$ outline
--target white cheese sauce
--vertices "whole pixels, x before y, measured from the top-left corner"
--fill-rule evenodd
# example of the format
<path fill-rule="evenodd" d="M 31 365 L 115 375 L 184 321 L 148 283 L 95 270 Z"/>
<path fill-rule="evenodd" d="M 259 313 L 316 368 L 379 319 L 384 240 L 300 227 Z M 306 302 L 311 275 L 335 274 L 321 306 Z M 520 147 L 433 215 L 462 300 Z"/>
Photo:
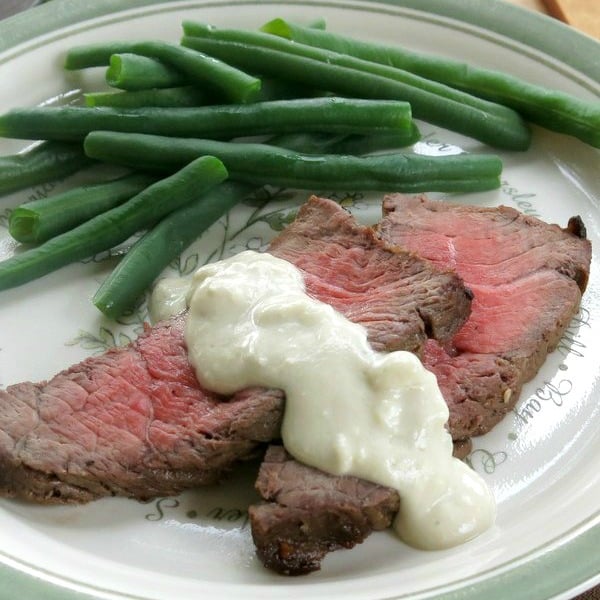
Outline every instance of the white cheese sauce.
<path fill-rule="evenodd" d="M 187 303 L 186 299 L 191 285 L 191 280 L 188 278 L 173 277 L 159 280 L 155 286 L 150 297 L 148 309 L 151 319 L 153 323 L 163 320 L 181 313 L 187 308 Z"/>
<path fill-rule="evenodd" d="M 189 309 L 185 332 L 190 360 L 203 387 L 225 394 L 253 385 L 281 388 L 287 393 L 282 433 L 285 448 L 299 461 L 336 475 L 348 474 L 397 489 L 401 498 L 400 510 L 394 522 L 395 529 L 404 542 L 421 549 L 441 549 L 464 543 L 492 525 L 495 518 L 495 504 L 492 494 L 481 477 L 461 461 L 452 456 L 452 440 L 445 427 L 449 413 L 434 375 L 425 369 L 417 357 L 407 352 L 376 353 L 368 345 L 366 329 L 306 294 L 302 275 L 292 264 L 272 256 L 249 251 L 199 269 L 193 277 L 187 299 Z"/>

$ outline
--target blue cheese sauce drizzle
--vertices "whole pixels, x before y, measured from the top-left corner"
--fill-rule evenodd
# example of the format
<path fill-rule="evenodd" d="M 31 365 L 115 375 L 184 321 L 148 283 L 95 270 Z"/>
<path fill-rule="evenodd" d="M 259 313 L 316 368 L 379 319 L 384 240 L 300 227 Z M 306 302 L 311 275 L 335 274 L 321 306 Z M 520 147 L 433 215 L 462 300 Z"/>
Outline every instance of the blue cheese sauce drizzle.
<path fill-rule="evenodd" d="M 407 352 L 377 353 L 368 345 L 366 329 L 306 294 L 302 274 L 290 263 L 270 255 L 247 251 L 225 260 L 202 267 L 194 274 L 187 296 L 188 313 L 185 334 L 190 359 L 202 386 L 227 395 L 247 386 L 264 386 L 284 389 L 287 396 L 282 431 L 284 446 L 297 460 L 335 475 L 352 475 L 397 489 L 401 498 L 400 510 L 393 525 L 400 538 L 413 547 L 432 550 L 452 547 L 473 538 L 494 524 L 496 510 L 493 495 L 479 475 L 452 455 L 452 440 L 445 427 L 449 412 L 433 374 L 426 370 L 417 357 Z M 173 295 L 168 291 L 172 282 L 164 282 L 157 292 L 154 309 L 164 304 L 181 309 L 183 286 Z"/>

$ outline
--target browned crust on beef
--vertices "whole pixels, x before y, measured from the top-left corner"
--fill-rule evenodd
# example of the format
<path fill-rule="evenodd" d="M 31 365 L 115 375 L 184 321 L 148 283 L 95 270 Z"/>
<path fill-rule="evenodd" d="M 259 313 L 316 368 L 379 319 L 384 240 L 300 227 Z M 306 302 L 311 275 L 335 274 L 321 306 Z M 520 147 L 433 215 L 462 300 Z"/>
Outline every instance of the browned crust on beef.
<path fill-rule="evenodd" d="M 18 384 L 0 392 L 0 494 L 42 502 L 83 502 L 111 494 L 143 499 L 180 493 L 183 489 L 216 481 L 239 460 L 252 456 L 259 443 L 278 438 L 283 406 L 283 394 L 275 390 L 244 390 L 228 398 L 201 389 L 188 361 L 183 334 L 182 315 L 149 329 L 128 347 L 112 349 L 101 356 L 92 357 L 60 373 L 47 382 Z M 386 349 L 405 345 L 419 351 L 427 329 L 443 340 L 456 330 L 468 315 L 470 297 L 459 278 L 451 273 L 441 273 L 411 253 L 402 252 L 378 240 L 370 228 L 359 226 L 351 216 L 332 201 L 314 198 L 303 207 L 295 223 L 273 243 L 274 252 L 302 265 L 313 293 L 342 299 L 348 317 L 368 326 L 372 342 Z M 409 286 L 396 283 L 403 278 L 409 279 Z M 340 285 L 339 278 L 349 281 L 349 287 Z"/>
<path fill-rule="evenodd" d="M 0 392 L 0 494 L 42 502 L 84 502 L 107 495 L 120 495 L 142 499 L 178 493 L 187 488 L 217 481 L 238 461 L 254 455 L 260 443 L 278 438 L 284 397 L 278 390 L 250 389 L 225 398 L 200 389 L 188 363 L 180 317 L 147 330 L 135 343 L 71 367 L 47 382 L 18 384 Z M 589 249 L 582 220 L 574 216 L 565 229 L 549 226 L 504 206 L 493 213 L 528 228 L 549 227 L 555 235 L 579 240 L 581 260 L 570 260 L 550 251 L 539 271 L 555 273 L 564 280 L 565 293 L 551 310 L 544 334 L 529 345 L 483 353 L 461 350 L 457 340 L 469 323 L 467 319 L 473 296 L 460 277 L 447 268 L 434 267 L 429 261 L 380 238 L 389 222 L 375 231 L 358 225 L 351 216 L 332 201 L 313 197 L 301 210 L 297 220 L 272 243 L 271 252 L 294 263 L 303 271 L 309 292 L 368 328 L 371 343 L 378 350 L 406 349 L 421 354 L 437 376 L 451 413 L 449 424 L 458 454 L 468 452 L 470 436 L 485 433 L 514 406 L 524 382 L 532 377 L 559 340 L 576 310 L 589 276 Z M 303 574 L 317 569 L 326 553 L 362 542 L 372 531 L 389 526 L 400 504 L 396 491 L 352 477 L 335 477 L 294 461 L 281 447 L 271 447 L 261 467 L 256 487 L 266 502 L 250 508 L 252 532 L 259 556 L 267 567 L 284 574 Z M 86 404 L 104 393 L 107 404 L 125 402 L 103 378 L 122 380 L 134 402 L 114 412 L 114 419 L 86 424 L 90 431 L 69 431 L 63 416 L 75 421 L 87 413 Z M 166 405 L 175 404 L 184 398 L 191 413 L 182 420 L 182 414 L 160 416 Z M 398 209 L 397 199 L 387 198 L 383 206 L 388 214 Z M 444 210 L 444 204 L 421 199 L 434 211 Z M 364 302 L 385 287 L 381 302 Z M 129 423 L 135 421 L 138 433 L 132 436 Z"/>
<path fill-rule="evenodd" d="M 225 397 L 202 390 L 188 361 L 183 336 L 183 317 L 178 317 L 148 330 L 129 346 L 113 349 L 101 356 L 90 358 L 58 374 L 48 382 L 16 384 L 0 392 L 0 495 L 41 502 L 86 502 L 100 497 L 118 495 L 141 499 L 176 494 L 188 488 L 216 482 L 237 462 L 253 456 L 260 444 L 278 437 L 283 409 L 283 395 L 279 390 L 250 389 Z"/>
<path fill-rule="evenodd" d="M 343 548 L 350 548 L 361 542 L 373 531 L 388 528 L 399 508 L 400 498 L 395 490 L 351 476 L 334 476 L 295 461 L 281 446 L 270 446 L 260 469 L 256 485 L 257 490 L 267 502 L 249 507 L 253 538 L 259 558 L 269 568 L 279 573 L 289 575 L 300 575 L 319 569 L 323 557 L 329 552 Z"/>
<path fill-rule="evenodd" d="M 484 209 L 483 229 L 487 219 L 511 224 L 531 235 L 537 230 L 569 251 L 553 253 L 550 247 L 533 268 L 544 272 L 527 283 L 539 285 L 542 294 L 551 292 L 558 293 L 559 301 L 544 304 L 547 315 L 538 314 L 533 328 L 543 334 L 533 336 L 528 344 L 509 347 L 493 352 L 460 351 L 460 330 L 446 346 L 430 339 L 424 344 L 423 359 L 425 363 L 436 375 L 442 392 L 450 408 L 449 429 L 453 435 L 455 456 L 465 457 L 471 449 L 471 436 L 486 433 L 514 406 L 524 383 L 536 373 L 550 351 L 555 348 L 576 310 L 589 273 L 589 244 L 585 239 L 585 228 L 580 218 L 571 219 L 566 229 L 546 224 L 502 206 L 497 209 Z M 256 486 L 266 502 L 251 509 L 251 523 L 258 554 L 266 566 L 280 573 L 297 574 L 316 570 L 327 552 L 362 542 L 373 529 L 366 521 L 363 513 L 353 505 L 349 510 L 347 498 L 330 495 L 329 490 L 337 484 L 342 485 L 342 478 L 319 474 L 285 456 L 285 451 L 279 450 L 276 458 L 269 456 L 263 466 Z M 421 209 L 423 203 L 432 213 L 452 210 L 447 203 L 430 201 L 423 197 L 409 198 L 395 196 L 386 198 L 384 205 L 384 215 L 399 210 L 398 219 L 384 218 L 378 229 L 380 235 L 386 235 L 390 244 L 395 243 L 394 228 L 411 228 L 412 214 L 403 212 L 405 207 Z M 310 497 L 299 494 L 300 500 L 290 501 L 286 496 L 303 486 L 310 489 Z M 414 235 L 418 237 L 420 227 L 428 233 L 427 212 L 422 223 L 417 222 Z M 465 212 L 465 217 L 478 208 L 462 206 L 457 209 Z M 478 288 L 474 287 L 475 307 L 478 301 Z M 499 293 L 511 288 L 498 287 Z M 286 468 L 288 477 L 280 475 Z M 460 227 L 453 233 L 460 235 Z"/>
<path fill-rule="evenodd" d="M 490 208 L 433 201 L 424 196 L 411 197 L 395 194 L 385 198 L 383 204 L 384 217 L 378 227 L 378 234 L 391 243 L 406 244 L 413 249 L 424 238 L 428 245 L 424 255 L 440 266 L 448 265 L 444 259 L 436 260 L 435 235 L 446 233 L 451 244 L 457 243 L 451 237 L 463 235 L 462 227 L 485 240 L 488 227 L 492 235 L 505 234 L 510 246 L 503 248 L 498 244 L 499 263 L 495 264 L 493 254 L 488 265 L 483 262 L 478 272 L 488 279 L 483 283 L 470 279 L 468 265 L 462 270 L 460 250 L 454 259 L 458 261 L 457 269 L 474 293 L 473 313 L 449 345 L 444 347 L 431 340 L 427 342 L 423 356 L 424 364 L 434 372 L 450 410 L 449 427 L 455 441 L 488 432 L 514 407 L 519 398 L 523 385 L 534 377 L 550 352 L 555 349 L 577 311 L 589 278 L 591 250 L 583 222 L 579 216 L 570 218 L 566 228 L 547 223 L 506 206 Z M 479 350 L 474 340 L 485 323 L 480 306 L 489 304 L 488 299 L 495 293 L 501 298 L 503 294 L 514 294 L 511 311 L 518 315 L 531 305 L 540 308 L 522 324 L 524 334 L 514 344 L 502 343 L 502 334 L 497 335 L 498 347 Z M 445 217 L 457 224 L 456 230 L 443 231 Z"/>

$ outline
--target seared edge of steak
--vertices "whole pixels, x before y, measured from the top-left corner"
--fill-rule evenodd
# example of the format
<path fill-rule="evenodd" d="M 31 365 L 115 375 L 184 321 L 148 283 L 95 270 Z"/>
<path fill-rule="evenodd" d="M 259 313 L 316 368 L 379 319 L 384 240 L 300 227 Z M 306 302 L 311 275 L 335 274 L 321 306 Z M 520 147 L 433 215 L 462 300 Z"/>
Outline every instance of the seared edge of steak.
<path fill-rule="evenodd" d="M 183 335 L 183 315 L 151 327 L 128 347 L 111 349 L 103 355 L 89 358 L 42 383 L 23 383 L 0 392 L 0 494 L 44 502 L 81 502 L 108 495 L 120 495 L 142 499 L 178 493 L 187 488 L 216 481 L 237 461 L 252 455 L 258 443 L 278 438 L 284 398 L 280 390 L 246 389 L 228 398 L 201 389 L 189 363 Z M 341 303 L 347 317 L 365 325 L 381 349 L 405 346 L 420 351 L 427 332 L 445 340 L 467 317 L 471 297 L 456 274 L 439 271 L 412 253 L 398 250 L 377 239 L 370 228 L 359 226 L 351 215 L 330 200 L 313 198 L 302 208 L 296 221 L 273 242 L 273 250 L 298 265 L 307 277 L 309 290 L 321 300 Z"/>
<path fill-rule="evenodd" d="M 417 249 L 438 266 L 454 267 L 474 293 L 471 315 L 449 345 L 441 345 L 432 340 L 427 341 L 423 356 L 424 364 L 435 373 L 450 411 L 449 428 L 455 440 L 464 440 L 471 436 L 486 433 L 515 407 L 524 384 L 534 377 L 550 352 L 555 349 L 577 311 L 588 281 L 591 259 L 591 244 L 586 238 L 585 227 L 580 217 L 571 217 L 566 228 L 547 223 L 506 206 L 492 208 L 430 200 L 425 196 L 407 196 L 396 194 L 385 197 L 383 204 L 383 218 L 377 228 L 378 234 L 389 242 Z"/>
<path fill-rule="evenodd" d="M 256 489 L 267 502 L 249 507 L 249 512 L 253 538 L 259 558 L 269 568 L 281 574 L 292 575 L 304 574 L 319 569 L 322 559 L 327 553 L 340 548 L 350 548 L 364 540 L 372 531 L 384 529 L 390 526 L 395 515 L 399 509 L 400 499 L 397 491 L 351 476 L 334 476 L 295 461 L 282 446 L 271 445 L 268 449 L 257 478 Z"/>
<path fill-rule="evenodd" d="M 278 436 L 283 412 L 283 395 L 281 391 L 255 388 L 244 390 L 228 398 L 202 390 L 188 361 L 183 335 L 183 320 L 180 316 L 149 329 L 129 346 L 112 349 L 99 357 L 91 357 L 58 374 L 48 382 L 16 384 L 0 392 L 0 495 L 44 502 L 82 502 L 109 495 L 119 495 L 141 499 L 176 494 L 188 488 L 217 481 L 238 461 L 254 456 L 258 445 Z"/>

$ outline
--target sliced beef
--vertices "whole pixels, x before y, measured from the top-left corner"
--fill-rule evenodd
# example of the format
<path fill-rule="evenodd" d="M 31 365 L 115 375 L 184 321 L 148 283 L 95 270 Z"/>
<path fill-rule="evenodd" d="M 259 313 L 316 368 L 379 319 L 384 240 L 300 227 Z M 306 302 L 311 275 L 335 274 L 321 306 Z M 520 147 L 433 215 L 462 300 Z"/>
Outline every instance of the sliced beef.
<path fill-rule="evenodd" d="M 435 373 L 450 410 L 450 430 L 456 440 L 486 433 L 514 406 L 524 383 L 534 376 L 550 351 L 554 349 L 577 310 L 588 280 L 591 257 L 591 245 L 585 237 L 585 229 L 579 217 L 572 218 L 565 229 L 523 214 L 509 207 L 487 208 L 432 201 L 422 196 L 412 197 L 393 195 L 385 198 L 383 205 L 384 217 L 378 228 L 379 236 L 390 243 L 405 246 L 442 268 L 455 269 L 474 294 L 471 316 L 449 344 L 443 346 L 431 340 L 427 342 L 423 358 L 426 366 Z"/>
<path fill-rule="evenodd" d="M 44 502 L 82 502 L 108 495 L 121 495 L 143 499 L 177 493 L 189 487 L 215 482 L 238 461 L 253 455 L 259 444 L 278 438 L 284 398 L 279 390 L 247 389 L 227 398 L 202 390 L 188 361 L 183 335 L 183 317 L 178 317 L 148 330 L 127 348 L 114 349 L 101 356 L 90 358 L 53 377 L 49 382 L 16 384 L 0 392 L 0 494 Z M 470 297 L 457 275 L 439 271 L 412 253 L 401 252 L 376 239 L 369 229 L 358 226 L 350 215 L 331 201 L 311 199 L 294 224 L 273 243 L 273 252 L 301 266 L 312 294 L 345 310 L 347 316 L 368 326 L 372 343 L 379 348 L 408 347 L 421 350 L 425 330 L 443 340 L 454 334 L 469 312 Z"/>
<path fill-rule="evenodd" d="M 309 295 L 330 305 L 350 319 L 367 327 L 370 344 L 376 350 L 406 350 L 420 354 L 428 335 L 442 342 L 449 340 L 465 321 L 470 311 L 471 295 L 455 272 L 444 267 L 439 269 L 414 253 L 379 240 L 371 228 L 359 225 L 353 217 L 333 201 L 313 196 L 300 210 L 296 220 L 270 244 L 269 252 L 294 264 L 302 271 Z"/>
<path fill-rule="evenodd" d="M 108 495 L 120 495 L 142 499 L 177 493 L 189 487 L 215 482 L 238 461 L 254 454 L 258 443 L 278 437 L 283 407 L 283 394 L 276 390 L 248 389 L 227 398 L 202 390 L 188 361 L 183 336 L 183 317 L 179 317 L 148 330 L 128 347 L 109 350 L 105 355 L 90 358 L 42 383 L 21 383 L 0 391 L 0 495 L 42 502 L 84 502 Z"/>
<path fill-rule="evenodd" d="M 443 269 L 455 269 L 474 294 L 471 315 L 460 331 L 445 345 L 433 339 L 426 340 L 423 357 L 426 366 L 435 373 L 450 410 L 449 428 L 455 440 L 455 455 L 464 455 L 470 447 L 470 436 L 488 431 L 515 403 L 524 382 L 533 376 L 547 355 L 556 345 L 577 308 L 588 278 L 591 250 L 580 219 L 572 219 L 565 230 L 503 207 L 487 209 L 430 201 L 423 197 L 396 196 L 385 198 L 383 219 L 377 233 L 391 244 L 409 248 Z M 251 509 L 251 525 L 258 554 L 268 567 L 282 573 L 299 574 L 318 569 L 326 552 L 359 543 L 376 527 L 365 512 L 383 505 L 385 518 L 374 520 L 379 526 L 391 521 L 394 491 L 356 480 L 357 489 L 348 495 L 348 478 L 331 476 L 301 465 L 278 450 L 268 456 L 257 481 L 257 488 L 266 502 Z"/>
<path fill-rule="evenodd" d="M 406 350 L 421 354 L 428 335 L 447 343 L 465 321 L 470 311 L 471 295 L 455 272 L 444 268 L 438 269 L 415 253 L 378 239 L 372 228 L 359 225 L 352 216 L 330 200 L 313 197 L 300 209 L 297 219 L 270 245 L 270 252 L 293 263 L 302 270 L 308 293 L 368 328 L 370 345 L 377 350 Z M 252 533 L 259 557 L 268 568 L 283 574 L 303 574 L 318 569 L 323 558 L 328 552 L 360 543 L 374 530 L 388 527 L 400 503 L 396 491 L 352 477 L 335 477 L 292 460 L 281 447 L 272 447 L 262 465 L 257 482 L 257 489 L 266 502 L 250 507 Z"/>
<path fill-rule="evenodd" d="M 269 568 L 279 573 L 290 575 L 304 574 L 318 569 L 326 553 L 342 548 L 350 548 L 361 542 L 374 530 L 380 530 L 389 527 L 399 508 L 400 498 L 395 490 L 349 476 L 336 477 L 293 460 L 282 446 L 270 446 L 260 469 L 256 485 L 258 491 L 267 502 L 250 507 L 249 511 L 253 538 L 259 558 Z"/>

